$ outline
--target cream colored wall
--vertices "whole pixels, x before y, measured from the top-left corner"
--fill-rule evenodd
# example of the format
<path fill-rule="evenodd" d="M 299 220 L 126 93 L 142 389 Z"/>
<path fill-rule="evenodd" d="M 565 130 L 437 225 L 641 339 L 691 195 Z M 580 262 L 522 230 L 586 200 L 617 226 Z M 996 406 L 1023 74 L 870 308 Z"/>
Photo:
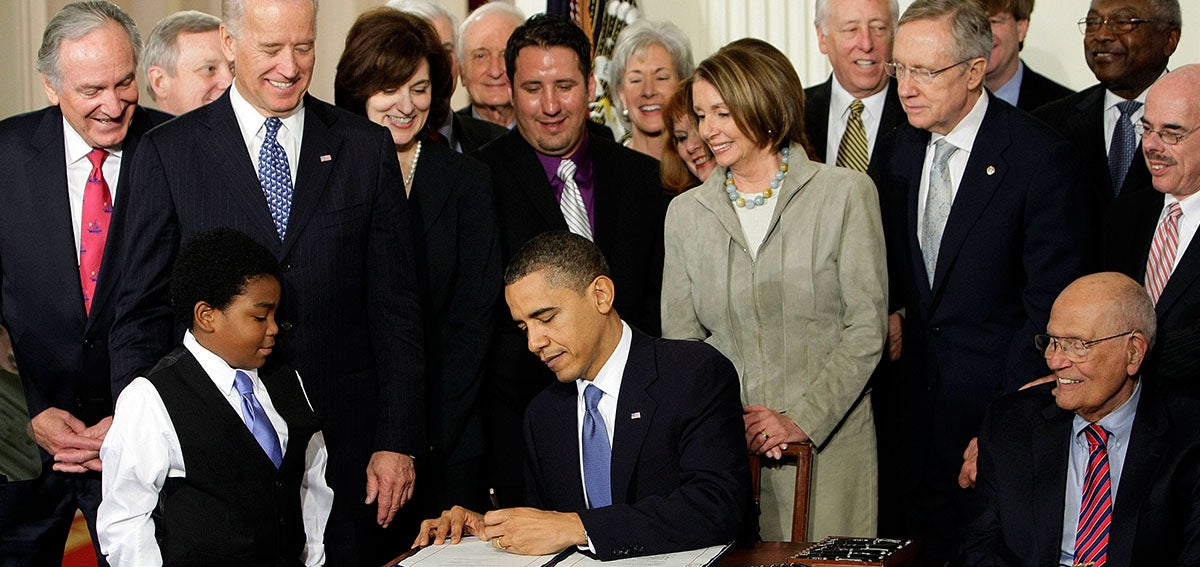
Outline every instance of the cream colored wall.
<path fill-rule="evenodd" d="M 818 50 L 812 26 L 812 0 L 638 0 L 645 18 L 672 20 L 691 36 L 697 61 L 729 41 L 749 35 L 770 41 L 788 53 L 806 85 L 823 81 L 829 74 L 828 62 Z M 0 58 L 0 117 L 45 106 L 46 101 L 33 65 L 42 30 L 49 16 L 66 4 L 66 0 L 0 0 L 0 47 L 7 56 Z M 1090 0 L 1042 0 L 1036 7 L 1023 56 L 1032 67 L 1078 90 L 1095 82 L 1082 57 L 1082 37 L 1074 23 L 1085 14 Z M 347 31 L 360 11 L 382 4 L 385 0 L 323 0 L 318 17 L 318 55 L 311 90 L 314 95 L 331 101 L 333 77 Z M 114 0 L 131 14 L 146 34 L 161 17 L 178 10 L 193 9 L 219 14 L 221 0 Z M 1194 1 L 1182 0 L 1184 21 L 1181 45 L 1170 62 L 1172 67 L 1200 61 L 1200 7 Z M 529 15 L 545 8 L 545 0 L 512 0 Z M 442 0 L 451 10 L 463 15 L 468 0 Z M 455 97 L 455 108 L 465 103 L 461 87 Z M 902 10 L 912 0 L 900 0 Z"/>

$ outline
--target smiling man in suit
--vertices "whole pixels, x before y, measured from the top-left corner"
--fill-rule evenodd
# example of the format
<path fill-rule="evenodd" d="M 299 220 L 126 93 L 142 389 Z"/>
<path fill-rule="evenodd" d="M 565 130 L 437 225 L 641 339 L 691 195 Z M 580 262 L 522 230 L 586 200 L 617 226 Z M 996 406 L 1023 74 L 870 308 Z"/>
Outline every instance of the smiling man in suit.
<path fill-rule="evenodd" d="M 1073 91 L 1033 71 L 1020 58 L 1034 5 L 1034 0 L 979 0 L 989 16 L 994 44 L 988 63 L 985 79 L 986 86 L 995 96 L 1025 111 L 1032 111 L 1041 106 L 1072 94 Z"/>
<path fill-rule="evenodd" d="M 113 290 L 120 273 L 121 238 L 131 193 L 130 164 L 144 133 L 169 116 L 139 107 L 136 71 L 142 42 L 134 22 L 118 7 L 104 0 L 69 3 L 47 23 L 36 63 L 51 106 L 0 122 L 0 147 L 6 157 L 0 164 L 0 203 L 0 321 L 9 331 L 29 410 L 33 435 L 41 449 L 43 470 L 37 478 L 0 487 L 0 558 L 17 565 L 49 565 L 61 563 L 65 541 L 76 510 L 81 510 L 92 528 L 101 495 L 98 450 L 112 420 L 113 404 L 122 384 L 110 380 L 109 331 L 115 312 Z"/>
<path fill-rule="evenodd" d="M 890 71 L 909 120 L 880 142 L 871 168 L 882 196 L 893 313 L 904 309 L 900 396 L 890 401 L 902 417 L 907 527 L 909 536 L 926 539 L 934 558 L 947 559 L 958 549 L 964 523 L 972 515 L 972 495 L 959 489 L 956 482 L 964 448 L 976 433 L 987 404 L 996 397 L 1046 373 L 1045 361 L 1027 345 L 1045 324 L 1053 298 L 1083 270 L 1084 236 L 1074 179 L 1075 166 L 1069 145 L 1044 125 L 984 91 L 984 73 L 993 42 L 987 15 L 977 3 L 954 0 L 917 0 L 900 19 Z"/>
<path fill-rule="evenodd" d="M 321 418 L 330 454 L 327 478 L 336 495 L 326 534 L 326 554 L 330 564 L 378 564 L 395 555 L 392 541 L 382 529 L 411 495 L 414 478 L 413 457 L 425 448 L 422 339 L 410 220 L 392 138 L 385 129 L 306 94 L 313 70 L 316 5 L 314 0 L 226 0 L 222 28 L 222 48 L 238 70 L 233 85 L 221 98 L 169 123 L 147 138 L 132 171 L 138 195 L 130 204 L 127 263 L 131 266 L 121 290 L 113 342 L 115 374 L 126 379 L 152 365 L 178 339 L 180 330 L 173 328 L 166 293 L 170 266 L 182 243 L 208 228 L 227 226 L 244 232 L 277 255 L 284 273 L 276 353 L 297 367 L 314 408 Z"/>
<path fill-rule="evenodd" d="M 517 254 L 505 272 L 505 296 L 513 323 L 525 334 L 528 347 L 557 378 L 530 403 L 524 422 L 526 493 L 524 504 L 531 507 L 495 510 L 483 515 L 458 506 L 423 524 L 415 545 L 457 543 L 464 532 L 491 540 L 496 548 L 519 554 L 546 554 L 577 546 L 604 560 L 699 548 L 729 542 L 736 537 L 750 507 L 749 474 L 738 380 L 733 364 L 705 342 L 653 339 L 622 320 L 614 307 L 616 289 L 604 257 L 596 246 L 579 235 L 555 230 L 532 238 Z"/>
<path fill-rule="evenodd" d="M 986 508 L 971 527 L 971 536 L 960 557 L 961 565 L 1017 566 L 1036 565 L 1193 565 L 1200 561 L 1200 497 L 1196 489 L 1200 482 L 1200 401 L 1166 393 L 1152 374 L 1141 371 L 1156 339 L 1156 316 L 1145 289 L 1123 274 L 1110 272 L 1088 275 L 1071 284 L 1054 303 L 1046 334 L 1036 340 L 1055 376 L 1054 384 L 1038 386 L 1003 397 L 990 406 L 980 437 L 978 486 Z"/>
<path fill-rule="evenodd" d="M 596 135 L 588 127 L 588 102 L 593 91 L 590 44 L 582 30 L 564 17 L 544 14 L 532 17 L 510 35 L 505 52 L 517 127 L 473 154 L 491 167 L 502 259 L 506 263 L 527 240 L 549 230 L 570 230 L 595 242 L 612 266 L 612 278 L 623 290 L 618 307 L 629 322 L 653 335 L 659 334 L 659 293 L 662 278 L 663 228 L 666 202 L 655 160 Z M 502 504 L 519 502 L 523 493 L 519 465 L 510 455 L 520 436 L 520 424 L 525 407 L 538 392 L 553 381 L 553 376 L 525 347 L 525 341 L 498 308 L 485 395 L 492 483 Z"/>
<path fill-rule="evenodd" d="M 830 80 L 805 90 L 806 102 L 806 136 L 822 162 L 866 171 L 874 145 L 879 137 L 904 122 L 904 114 L 895 90 L 895 82 L 888 79 L 883 65 L 890 60 L 895 26 L 899 13 L 897 0 L 817 0 L 815 25 L 821 51 L 828 56 L 833 70 Z"/>
<path fill-rule="evenodd" d="M 1195 239 L 1200 217 L 1200 138 L 1200 102 L 1194 94 L 1200 90 L 1200 64 L 1183 66 L 1158 80 L 1147 93 L 1145 111 L 1138 127 L 1141 134 L 1143 153 L 1155 191 L 1138 191 L 1119 197 L 1105 224 L 1105 267 L 1123 272 L 1146 286 L 1155 302 L 1159 331 L 1158 344 L 1146 362 L 1146 370 L 1153 378 L 1183 391 L 1200 396 L 1200 248 Z"/>

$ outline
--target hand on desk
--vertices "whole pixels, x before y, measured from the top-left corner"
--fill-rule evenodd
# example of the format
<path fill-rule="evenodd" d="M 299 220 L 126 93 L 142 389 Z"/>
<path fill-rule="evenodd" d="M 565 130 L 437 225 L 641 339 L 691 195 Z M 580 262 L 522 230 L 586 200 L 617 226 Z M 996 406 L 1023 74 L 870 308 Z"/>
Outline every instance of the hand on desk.
<path fill-rule="evenodd" d="M 748 449 L 752 452 L 765 455 L 770 458 L 777 459 L 782 458 L 782 451 L 787 449 L 787 443 L 800 443 L 808 440 L 807 434 L 792 420 L 780 413 L 761 405 L 744 406 L 744 415 L 745 433 Z"/>
<path fill-rule="evenodd" d="M 577 514 L 544 511 L 532 508 L 510 508 L 492 511 L 484 515 L 456 506 L 438 518 L 423 521 L 413 548 L 431 544 L 439 545 L 447 541 L 452 544 L 459 543 L 463 534 L 474 535 L 485 541 L 491 540 L 496 548 L 512 553 L 524 555 L 541 555 L 555 553 L 573 545 L 586 545 L 587 541 L 582 522 Z"/>

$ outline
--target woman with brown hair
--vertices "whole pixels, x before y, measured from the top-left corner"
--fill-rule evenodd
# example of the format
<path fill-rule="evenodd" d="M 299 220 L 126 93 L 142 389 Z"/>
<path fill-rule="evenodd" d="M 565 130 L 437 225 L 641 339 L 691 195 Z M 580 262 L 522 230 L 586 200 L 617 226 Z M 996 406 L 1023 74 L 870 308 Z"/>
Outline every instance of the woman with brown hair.
<path fill-rule="evenodd" d="M 364 12 L 351 27 L 335 78 L 336 104 L 386 127 L 392 136 L 403 175 L 414 231 L 415 252 L 422 289 L 427 379 L 428 456 L 418 461 L 421 468 L 416 496 L 421 516 L 457 505 L 484 507 L 487 500 L 480 481 L 480 461 L 483 450 L 482 428 L 478 397 L 490 331 L 490 316 L 501 289 L 501 268 L 488 168 L 477 160 L 455 153 L 435 131 L 449 112 L 452 87 L 449 56 L 431 25 L 418 17 L 386 7 Z"/>
<path fill-rule="evenodd" d="M 662 320 L 664 337 L 705 340 L 733 361 L 741 377 L 747 449 L 776 459 L 788 443 L 811 441 L 816 448 L 809 536 L 818 539 L 831 535 L 874 535 L 876 527 L 877 475 L 875 436 L 866 384 L 882 352 L 886 328 L 887 288 L 884 242 L 876 189 L 867 175 L 810 161 L 806 147 L 802 85 L 789 61 L 773 47 L 758 40 L 738 40 L 700 63 L 692 79 L 692 107 L 700 135 L 711 149 L 716 167 L 704 184 L 673 199 L 666 218 Z M 796 469 L 791 466 L 764 466 L 761 488 L 761 534 L 767 540 L 788 539 Z"/>
<path fill-rule="evenodd" d="M 697 186 L 704 182 L 715 165 L 711 153 L 696 129 L 691 110 L 691 81 L 687 78 L 663 107 L 663 114 L 666 124 L 665 148 L 660 161 L 660 177 L 665 190 L 673 194 L 677 194 Z"/>

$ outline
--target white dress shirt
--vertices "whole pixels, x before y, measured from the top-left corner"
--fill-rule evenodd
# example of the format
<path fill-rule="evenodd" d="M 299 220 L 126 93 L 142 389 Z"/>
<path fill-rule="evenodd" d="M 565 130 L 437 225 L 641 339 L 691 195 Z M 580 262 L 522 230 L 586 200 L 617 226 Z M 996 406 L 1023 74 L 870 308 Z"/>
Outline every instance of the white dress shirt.
<path fill-rule="evenodd" d="M 840 144 L 845 132 L 850 114 L 850 105 L 856 98 L 843 88 L 834 75 L 831 79 L 831 90 L 829 114 L 827 124 L 826 161 L 827 165 L 835 165 Z M 876 141 L 887 96 L 891 93 L 889 82 L 882 91 L 861 99 L 864 107 L 861 117 L 867 138 L 868 160 L 872 153 Z"/>
<path fill-rule="evenodd" d="M 161 566 L 162 560 L 155 535 L 155 525 L 151 515 L 158 504 L 160 493 L 168 477 L 186 477 L 186 472 L 181 446 L 172 421 L 154 385 L 140 376 L 130 383 L 118 398 L 113 421 L 101 448 L 103 497 L 98 511 L 97 528 L 100 546 L 113 567 L 134 566 Z M 324 479 L 328 456 L 322 432 L 318 431 L 309 441 L 305 455 L 305 472 L 301 482 L 300 498 L 306 543 L 302 559 L 306 565 L 322 565 L 324 561 L 323 535 L 333 502 L 333 492 Z M 241 418 L 241 397 L 234 385 L 235 370 L 222 359 L 199 344 L 189 330 L 182 343 L 196 359 L 228 402 L 232 410 Z M 279 437 L 281 448 L 286 454 L 288 438 L 287 424 L 275 409 L 268 392 L 258 376 L 257 370 L 243 370 L 251 377 L 255 394 Z"/>
<path fill-rule="evenodd" d="M 247 149 L 256 173 L 259 166 L 259 154 L 266 135 L 265 123 L 267 118 L 256 109 L 239 93 L 235 83 L 229 87 L 231 104 Z M 282 145 L 287 155 L 290 172 L 294 188 L 296 178 L 305 118 L 303 98 L 300 104 L 288 115 L 280 118 L 282 125 L 276 136 L 277 141 Z"/>
<path fill-rule="evenodd" d="M 67 185 L 76 252 L 77 265 L 79 257 L 83 202 L 85 189 L 92 167 L 87 155 L 93 150 L 64 118 L 63 122 L 65 153 L 67 168 Z M 122 155 L 122 148 L 105 148 L 109 155 L 103 162 L 102 169 L 105 181 L 109 187 L 112 203 L 116 203 Z"/>
<path fill-rule="evenodd" d="M 1163 206 L 1155 226 L 1155 230 L 1161 225 L 1171 204 L 1176 202 L 1180 204 L 1182 215 L 1179 220 L 1179 240 L 1173 264 L 1169 268 L 1168 273 L 1172 273 L 1187 250 L 1190 243 L 1200 226 L 1200 199 L 1194 194 L 1184 198 L 1182 200 L 1171 194 L 1164 194 Z"/>
<path fill-rule="evenodd" d="M 958 149 L 949 159 L 948 163 L 952 184 L 952 201 L 957 195 L 973 146 L 989 104 L 989 97 L 985 91 L 978 99 L 973 107 L 963 119 L 945 136 L 934 133 L 928 143 L 922 169 L 922 174 L 918 197 L 917 216 L 917 227 L 924 226 L 924 213 L 929 185 L 929 173 L 935 153 L 935 143 L 943 138 Z M 920 242 L 922 239 L 922 231 L 918 228 L 917 235 Z"/>
<path fill-rule="evenodd" d="M 1116 126 L 1121 114 L 1117 105 L 1127 100 L 1115 94 L 1109 90 L 1104 91 L 1104 105 L 1103 120 L 1105 140 L 1104 148 L 1107 154 L 1111 146 Z M 1147 87 L 1135 100 L 1143 104 L 1130 115 L 1130 122 L 1134 125 L 1140 123 L 1145 111 L 1146 96 L 1149 89 Z M 1135 155 L 1134 160 L 1143 158 L 1139 155 Z"/>

